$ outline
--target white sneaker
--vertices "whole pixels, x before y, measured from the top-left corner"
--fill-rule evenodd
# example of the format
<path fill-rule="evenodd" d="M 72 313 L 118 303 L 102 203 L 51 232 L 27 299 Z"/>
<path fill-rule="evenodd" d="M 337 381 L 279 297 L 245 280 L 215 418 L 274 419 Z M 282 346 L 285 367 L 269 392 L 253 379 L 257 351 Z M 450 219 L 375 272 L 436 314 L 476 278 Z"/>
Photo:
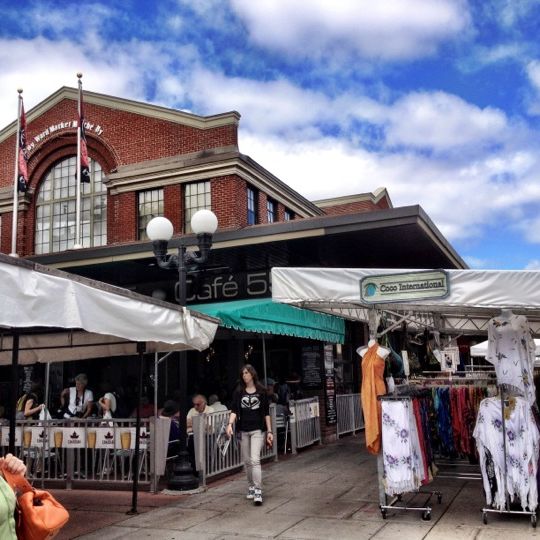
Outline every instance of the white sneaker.
<path fill-rule="evenodd" d="M 263 500 L 262 497 L 262 490 L 259 488 L 255 488 L 254 491 L 254 504 L 258 506 L 262 505 Z"/>
<path fill-rule="evenodd" d="M 255 488 L 254 486 L 250 486 L 248 489 L 247 496 L 246 494 L 246 499 L 253 500 L 255 495 Z"/>

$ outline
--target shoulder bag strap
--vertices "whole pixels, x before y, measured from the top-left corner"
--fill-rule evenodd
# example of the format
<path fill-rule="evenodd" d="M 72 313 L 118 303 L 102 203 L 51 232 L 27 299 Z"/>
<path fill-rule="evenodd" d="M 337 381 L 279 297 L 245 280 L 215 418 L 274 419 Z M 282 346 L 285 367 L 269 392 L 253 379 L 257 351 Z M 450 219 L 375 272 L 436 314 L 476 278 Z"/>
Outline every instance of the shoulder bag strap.
<path fill-rule="evenodd" d="M 18 474 L 16 475 L 10 472 L 6 468 L 1 468 L 0 471 L 4 477 L 6 481 L 14 491 L 20 495 L 29 491 L 33 491 L 33 487 L 24 476 Z"/>

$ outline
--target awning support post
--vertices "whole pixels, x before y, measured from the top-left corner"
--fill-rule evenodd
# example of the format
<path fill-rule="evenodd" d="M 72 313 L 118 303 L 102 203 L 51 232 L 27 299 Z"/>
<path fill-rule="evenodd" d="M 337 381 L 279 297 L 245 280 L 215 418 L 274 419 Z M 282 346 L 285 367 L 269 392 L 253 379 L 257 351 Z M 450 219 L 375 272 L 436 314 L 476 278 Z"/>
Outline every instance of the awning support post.
<path fill-rule="evenodd" d="M 11 408 L 9 422 L 10 427 L 8 452 L 15 455 L 15 445 L 16 423 L 16 409 L 18 398 L 18 368 L 19 346 L 19 335 L 17 330 L 13 329 L 12 340 L 13 340 L 12 349 L 11 380 Z"/>
<path fill-rule="evenodd" d="M 132 498 L 132 508 L 126 513 L 129 515 L 134 515 L 138 514 L 137 507 L 139 473 L 140 432 L 140 426 L 141 422 L 140 409 L 140 405 L 142 393 L 143 379 L 143 371 L 144 355 L 146 347 L 144 342 L 137 342 L 137 350 L 139 357 L 138 387 L 137 396 L 136 418 L 135 437 L 135 447 L 133 459 L 133 475 Z"/>

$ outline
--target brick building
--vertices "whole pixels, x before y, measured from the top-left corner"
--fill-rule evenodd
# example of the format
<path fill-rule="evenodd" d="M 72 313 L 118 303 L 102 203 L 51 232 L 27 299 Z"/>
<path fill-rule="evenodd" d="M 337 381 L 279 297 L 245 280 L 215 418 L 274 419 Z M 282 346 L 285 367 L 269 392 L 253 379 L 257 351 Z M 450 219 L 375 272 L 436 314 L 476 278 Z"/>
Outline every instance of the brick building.
<path fill-rule="evenodd" d="M 189 276 L 188 304 L 270 297 L 269 271 L 274 266 L 302 266 L 436 268 L 463 268 L 465 264 L 419 206 L 394 208 L 386 190 L 310 202 L 251 158 L 241 153 L 238 146 L 239 114 L 234 111 L 207 117 L 90 92 L 84 93 L 87 142 L 91 168 L 91 183 L 82 185 L 82 249 L 75 250 L 75 177 L 77 90 L 63 87 L 27 113 L 29 189 L 19 200 L 17 251 L 20 256 L 134 290 L 175 301 L 175 277 L 157 268 L 144 228 L 151 217 L 162 214 L 172 221 L 176 234 L 170 246 L 180 243 L 197 244 L 188 224 L 195 210 L 209 207 L 217 216 L 219 225 L 210 259 L 204 269 Z M 229 392 L 244 357 L 260 366 L 259 336 L 222 328 L 212 351 L 194 356 L 190 369 L 191 388 L 211 392 L 224 385 Z M 16 121 L 0 131 L 0 252 L 11 253 L 12 207 Z M 267 342 L 270 374 L 278 378 L 302 370 L 302 351 L 318 348 L 322 359 L 323 344 L 273 334 Z M 347 323 L 347 341 L 336 353 L 341 392 L 356 390 L 358 380 L 354 350 L 365 339 L 363 327 Z M 169 384 L 159 392 L 162 398 L 174 388 L 175 364 L 164 367 Z M 113 380 L 123 375 L 121 363 L 106 365 Z M 61 385 L 76 369 L 68 365 L 56 384 Z"/>

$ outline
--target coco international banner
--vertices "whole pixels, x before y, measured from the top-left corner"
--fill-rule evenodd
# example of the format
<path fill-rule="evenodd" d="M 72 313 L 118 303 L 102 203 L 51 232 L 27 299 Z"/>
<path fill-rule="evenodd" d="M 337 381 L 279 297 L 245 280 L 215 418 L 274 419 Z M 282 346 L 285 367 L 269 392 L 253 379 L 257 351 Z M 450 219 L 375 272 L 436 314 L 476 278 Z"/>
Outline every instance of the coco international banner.
<path fill-rule="evenodd" d="M 449 285 L 448 274 L 442 270 L 425 271 L 367 276 L 360 280 L 360 294 L 362 302 L 371 303 L 394 303 L 428 299 L 443 298 L 449 295 Z"/>

